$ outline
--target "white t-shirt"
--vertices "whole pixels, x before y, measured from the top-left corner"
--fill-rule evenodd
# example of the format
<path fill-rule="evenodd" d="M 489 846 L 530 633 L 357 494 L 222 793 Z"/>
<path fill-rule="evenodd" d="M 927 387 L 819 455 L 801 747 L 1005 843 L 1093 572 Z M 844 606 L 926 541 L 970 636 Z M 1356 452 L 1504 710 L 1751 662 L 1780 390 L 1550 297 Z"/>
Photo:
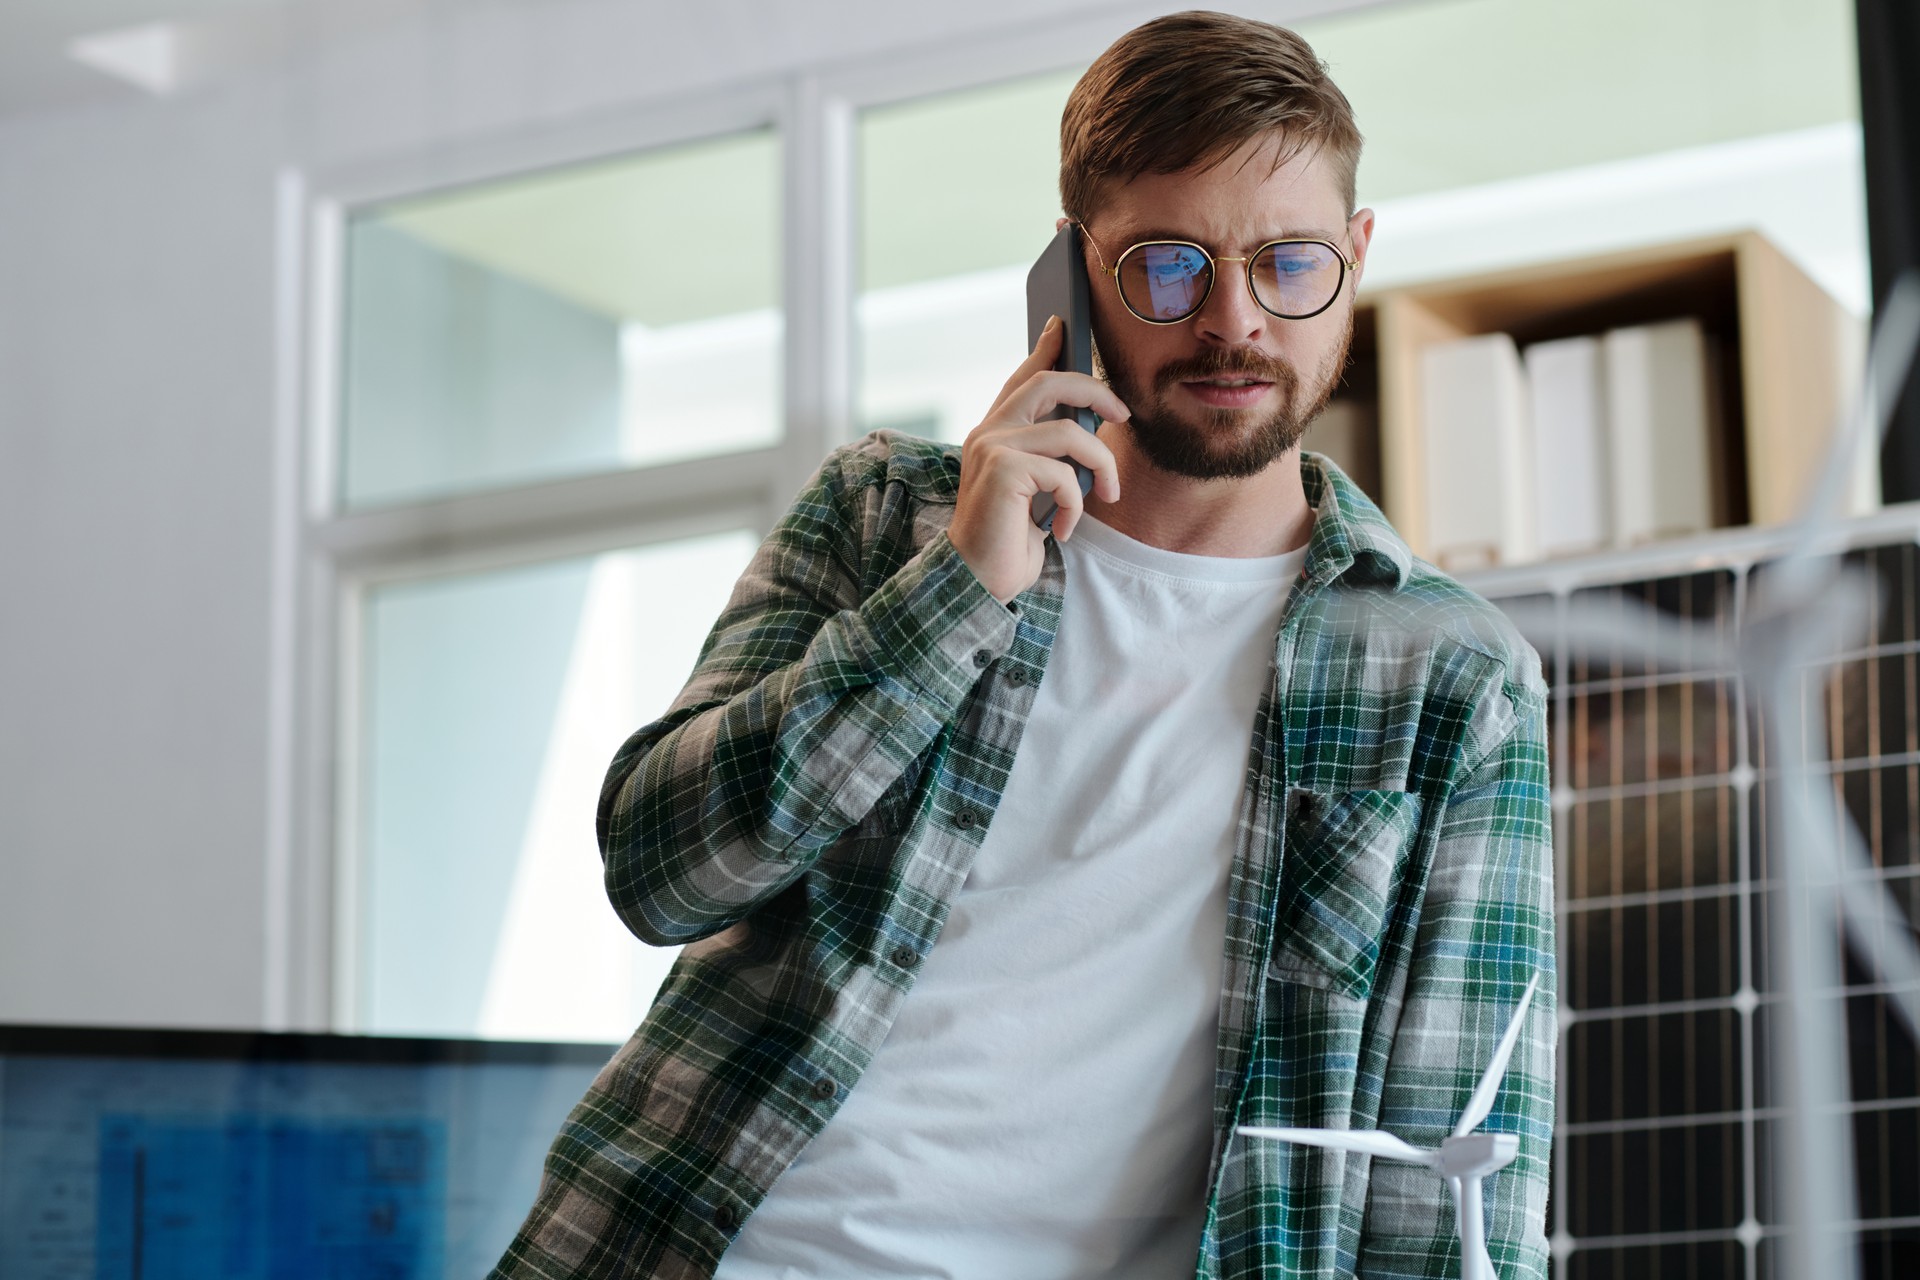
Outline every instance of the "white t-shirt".
<path fill-rule="evenodd" d="M 952 1278 L 956 1280 L 1164 1280 L 1192 1273 L 1203 1223 L 1227 896 L 1252 728 L 1289 586 L 1304 567 L 1305 549 L 1265 559 L 1200 557 L 1155 549 L 1085 516 L 1062 549 L 1067 592 L 1058 634 L 996 816 L 939 937 L 879 1052 L 837 1113 L 773 1187 L 721 1261 L 716 1280 Z"/>

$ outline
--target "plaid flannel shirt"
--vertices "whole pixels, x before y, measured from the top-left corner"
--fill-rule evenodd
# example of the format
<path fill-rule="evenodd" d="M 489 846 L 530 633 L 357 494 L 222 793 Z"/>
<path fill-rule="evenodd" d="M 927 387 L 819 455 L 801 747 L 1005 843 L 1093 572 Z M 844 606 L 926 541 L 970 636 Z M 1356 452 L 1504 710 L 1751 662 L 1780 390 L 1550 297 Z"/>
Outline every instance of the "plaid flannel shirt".
<path fill-rule="evenodd" d="M 669 713 L 634 734 L 612 761 L 597 816 L 609 896 L 640 939 L 685 946 L 644 1022 L 600 1074 L 552 1144 L 538 1198 L 494 1277 L 709 1277 L 743 1221 L 846 1098 L 886 1035 L 993 819 L 1060 620 L 1066 573 L 1051 542 L 1039 581 L 1007 607 L 983 589 L 946 536 L 958 489 L 958 449 L 883 431 L 830 455 L 748 566 Z M 1303 487 L 1318 513 L 1302 578 L 1293 586 L 1249 750 L 1225 939 L 1207 1215 L 1195 1275 L 1449 1277 L 1460 1274 L 1454 1208 L 1444 1183 L 1425 1168 L 1235 1135 L 1236 1124 L 1383 1129 L 1431 1146 L 1451 1131 L 1532 973 L 1544 976 L 1486 1128 L 1519 1135 L 1518 1159 L 1485 1182 L 1489 1249 L 1503 1278 L 1546 1275 L 1543 1225 L 1554 1105 L 1555 955 L 1545 693 L 1536 655 L 1492 607 L 1414 556 L 1368 499 L 1325 458 L 1302 454 Z"/>

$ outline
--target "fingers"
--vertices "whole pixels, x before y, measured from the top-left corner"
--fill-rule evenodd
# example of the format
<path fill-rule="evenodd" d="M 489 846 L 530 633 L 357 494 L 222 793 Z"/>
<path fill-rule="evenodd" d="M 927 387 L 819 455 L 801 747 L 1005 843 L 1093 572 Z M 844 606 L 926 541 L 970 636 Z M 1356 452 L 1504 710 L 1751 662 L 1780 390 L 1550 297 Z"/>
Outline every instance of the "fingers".
<path fill-rule="evenodd" d="M 1083 503 L 1075 461 L 1093 473 L 1096 493 L 1105 501 L 1116 501 L 1119 489 L 1116 461 L 1106 445 L 1076 424 L 1061 419 L 999 432 L 990 440 L 980 440 L 963 459 L 963 491 L 969 470 L 983 492 L 992 492 L 1023 506 L 1037 493 L 1054 491 L 1057 485 L 1066 484 L 1072 488 L 1072 506 L 1076 509 Z"/>
<path fill-rule="evenodd" d="M 1011 389 L 996 408 L 996 416 L 1017 418 L 1032 422 L 1052 417 L 1059 405 L 1092 409 L 1107 421 L 1122 422 L 1130 419 L 1130 410 L 1106 384 L 1086 374 L 1056 371 L 1049 368 L 1028 374 L 1024 383 Z"/>
<path fill-rule="evenodd" d="M 1071 420 L 1052 419 L 1031 426 L 1014 428 L 997 437 L 996 443 L 1025 452 L 1052 459 L 1071 459 L 1088 468 L 1094 475 L 1094 493 L 1104 502 L 1118 502 L 1120 489 L 1116 461 L 1109 445 Z"/>
<path fill-rule="evenodd" d="M 1052 419 L 1041 423 L 1011 425 L 979 429 L 968 440 L 963 457 L 963 471 L 969 464 L 982 469 L 1008 467 L 1019 470 L 1035 459 L 1054 461 L 1075 460 L 1094 474 L 1093 493 L 1104 502 L 1119 502 L 1120 488 L 1117 463 L 1109 445 L 1071 420 Z"/>
<path fill-rule="evenodd" d="M 1052 316 L 1044 328 L 1035 346 L 1004 385 L 994 402 L 996 411 L 1019 388 L 1036 373 L 1052 369 L 1057 362 L 1062 341 L 1062 322 L 1058 316 Z"/>
<path fill-rule="evenodd" d="M 1117 463 L 1107 444 L 1072 420 L 1055 417 L 1061 405 L 1094 411 L 1110 422 L 1127 421 L 1131 412 L 1106 385 L 1088 375 L 1054 370 L 1064 336 L 1061 320 L 1054 316 L 1042 332 L 1032 351 L 1008 379 L 992 412 L 967 437 L 962 447 L 960 484 L 949 535 L 960 556 L 993 596 L 1004 603 L 1033 584 L 1044 561 L 1044 536 L 1032 521 L 1032 507 L 1039 493 L 1051 495 L 1054 508 L 1050 534 L 1060 542 L 1073 537 L 1086 504 L 1075 462 L 1093 475 L 1092 492 L 1107 503 L 1121 500 Z"/>
<path fill-rule="evenodd" d="M 1058 541 L 1065 542 L 1070 538 L 1082 515 L 1084 504 L 1077 473 L 1071 464 L 1053 459 L 1042 459 L 1031 473 L 1040 490 L 1050 493 L 1055 501 L 1056 509 L 1051 528 L 1052 535 Z"/>

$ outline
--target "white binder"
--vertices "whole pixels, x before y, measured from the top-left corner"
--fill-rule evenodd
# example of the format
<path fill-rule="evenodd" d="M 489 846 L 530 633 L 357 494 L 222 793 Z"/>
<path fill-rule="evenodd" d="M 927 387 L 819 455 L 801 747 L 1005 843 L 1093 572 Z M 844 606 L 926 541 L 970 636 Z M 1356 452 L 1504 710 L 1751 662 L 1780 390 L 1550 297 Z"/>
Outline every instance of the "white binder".
<path fill-rule="evenodd" d="M 1611 462 L 1607 442 L 1606 385 L 1601 341 L 1592 335 L 1532 344 L 1523 353 L 1528 385 L 1535 455 L 1533 488 L 1540 554 L 1552 556 L 1595 550 L 1612 544 Z"/>
<path fill-rule="evenodd" d="M 1421 399 L 1428 509 L 1428 542 L 1436 565 L 1454 572 L 1529 560 L 1536 555 L 1535 471 L 1523 371 L 1517 348 L 1509 334 L 1495 333 L 1434 344 L 1422 352 Z"/>
<path fill-rule="evenodd" d="M 1719 406 L 1713 376 L 1714 354 L 1698 320 L 1681 320 L 1614 330 L 1603 337 L 1609 436 L 1612 460 L 1613 533 L 1616 544 L 1626 546 L 1705 530 L 1716 526 L 1715 447 Z"/>

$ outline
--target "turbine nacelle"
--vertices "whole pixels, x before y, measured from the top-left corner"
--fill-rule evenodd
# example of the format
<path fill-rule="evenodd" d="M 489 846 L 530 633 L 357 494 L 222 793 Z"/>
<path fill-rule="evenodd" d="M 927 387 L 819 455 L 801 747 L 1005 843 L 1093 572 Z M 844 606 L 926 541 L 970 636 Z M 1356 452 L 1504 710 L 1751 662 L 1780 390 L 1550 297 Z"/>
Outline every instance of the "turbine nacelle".
<path fill-rule="evenodd" d="M 1480 1178 L 1497 1171 L 1512 1162 L 1518 1154 L 1519 1138 L 1514 1134 L 1477 1132 L 1445 1138 L 1438 1150 L 1436 1159 L 1431 1166 L 1445 1178 Z"/>

